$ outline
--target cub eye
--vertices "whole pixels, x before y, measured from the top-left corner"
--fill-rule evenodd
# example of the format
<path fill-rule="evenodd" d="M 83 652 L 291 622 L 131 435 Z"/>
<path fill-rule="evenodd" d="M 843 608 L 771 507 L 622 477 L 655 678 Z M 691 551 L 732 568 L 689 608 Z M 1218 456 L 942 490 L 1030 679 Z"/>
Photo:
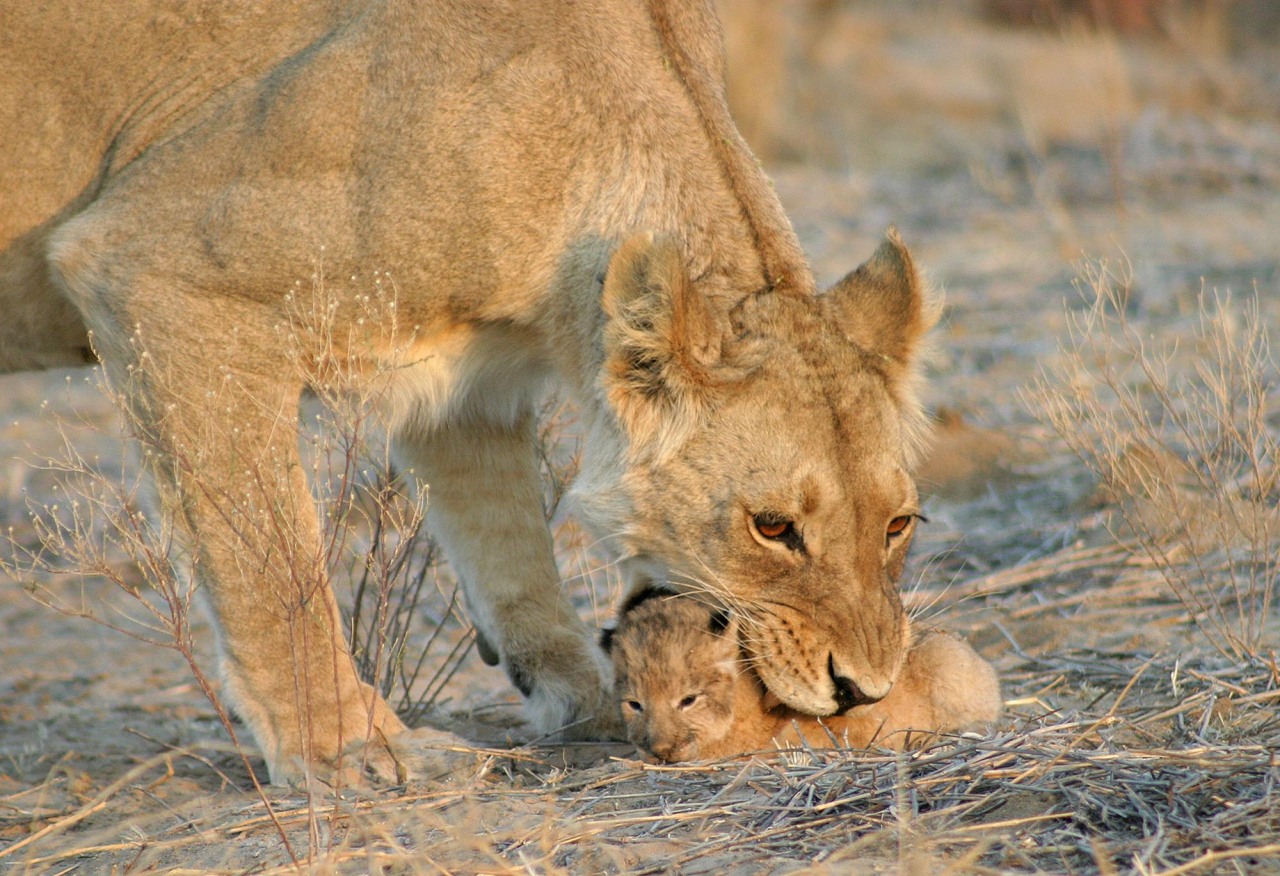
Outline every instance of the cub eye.
<path fill-rule="evenodd" d="M 625 706 L 631 711 L 635 713 L 642 713 L 644 709 L 642 704 L 640 702 L 633 700 L 629 700 L 625 702 Z"/>
<path fill-rule="evenodd" d="M 678 706 L 682 711 L 693 706 L 699 698 L 697 694 L 690 694 L 681 699 Z"/>

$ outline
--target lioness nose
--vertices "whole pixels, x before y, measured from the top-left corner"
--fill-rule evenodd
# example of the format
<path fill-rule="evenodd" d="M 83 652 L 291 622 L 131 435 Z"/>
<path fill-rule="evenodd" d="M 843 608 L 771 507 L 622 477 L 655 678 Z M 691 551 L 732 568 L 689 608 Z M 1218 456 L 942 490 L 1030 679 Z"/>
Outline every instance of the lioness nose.
<path fill-rule="evenodd" d="M 873 703 L 879 701 L 882 697 L 869 696 L 852 680 L 836 673 L 833 658 L 829 655 L 828 667 L 834 686 L 837 707 L 836 714 L 843 714 L 855 706 Z"/>

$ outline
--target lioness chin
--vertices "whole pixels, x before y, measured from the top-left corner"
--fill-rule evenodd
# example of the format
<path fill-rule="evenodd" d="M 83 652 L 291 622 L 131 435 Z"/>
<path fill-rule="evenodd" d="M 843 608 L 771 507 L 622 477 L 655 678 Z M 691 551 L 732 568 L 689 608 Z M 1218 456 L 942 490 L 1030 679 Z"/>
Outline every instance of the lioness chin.
<path fill-rule="evenodd" d="M 354 670 L 323 561 L 325 553 L 296 442 L 299 396 L 342 375 L 372 372 L 400 466 L 430 486 L 430 523 L 463 585 L 485 658 L 504 667 L 540 730 L 587 736 L 617 731 L 608 664 L 562 591 L 541 504 L 533 414 L 548 382 L 557 381 L 577 403 L 586 431 L 579 509 L 634 589 L 655 581 L 702 591 L 752 614 L 751 661 L 772 694 L 803 714 L 832 714 L 887 695 L 906 657 L 907 623 L 895 588 L 919 510 L 911 475 L 924 423 L 915 394 L 918 346 L 935 315 L 905 246 L 892 234 L 865 264 L 819 296 L 788 220 L 725 109 L 720 31 L 709 0 L 569 2 L 298 0 L 197 5 L 171 0 L 81 4 L 7 2 L 0 34 L 0 81 L 32 100 L 0 102 L 4 181 L 0 212 L 0 371 L 100 361 L 146 444 L 162 507 L 188 535 L 193 570 L 216 619 L 226 692 L 262 749 L 273 782 L 343 772 L 353 750 L 384 779 L 403 780 L 415 738 Z M 299 325 L 295 283 L 315 273 L 326 286 L 319 326 Z M 393 312 L 372 331 L 366 321 L 371 276 L 394 284 Z"/>

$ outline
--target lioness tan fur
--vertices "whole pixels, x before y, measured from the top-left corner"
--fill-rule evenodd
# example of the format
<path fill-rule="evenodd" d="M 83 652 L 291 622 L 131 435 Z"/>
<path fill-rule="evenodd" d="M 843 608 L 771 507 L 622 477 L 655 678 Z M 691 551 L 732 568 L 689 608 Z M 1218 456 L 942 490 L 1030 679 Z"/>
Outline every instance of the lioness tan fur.
<path fill-rule="evenodd" d="M 820 296 L 779 202 L 727 115 L 720 36 L 710 0 L 420 0 L 22 2 L 5 0 L 0 57 L 0 371 L 101 361 L 147 445 L 164 507 L 188 533 L 193 570 L 217 619 L 226 691 L 258 741 L 275 782 L 334 774 L 354 747 L 377 777 L 402 778 L 434 737 L 412 736 L 374 691 L 358 681 L 344 640 L 296 438 L 299 395 L 345 371 L 370 371 L 402 467 L 430 485 L 430 522 L 463 585 L 485 658 L 506 668 L 539 730 L 593 736 L 617 729 L 607 663 L 561 590 L 538 481 L 533 414 L 548 382 L 557 380 L 580 407 L 586 430 L 579 508 L 634 589 L 655 581 L 710 593 L 753 618 L 752 660 L 769 691 L 800 712 L 826 715 L 889 692 L 906 654 L 907 626 L 895 587 L 918 511 L 910 472 L 921 440 L 921 414 L 914 394 L 916 349 L 934 314 L 905 246 L 891 235 L 868 262 Z M 313 274 L 324 277 L 323 331 L 298 331 L 294 289 Z M 373 284 L 394 287 L 394 317 L 372 332 L 362 323 Z"/>
<path fill-rule="evenodd" d="M 745 632 L 731 613 L 713 609 L 692 597 L 653 597 L 628 610 L 608 639 L 615 668 L 615 690 L 629 741 L 665 762 L 722 758 L 776 747 L 879 747 L 899 750 L 917 746 L 940 733 L 977 729 L 996 721 L 1002 706 L 998 680 L 994 668 L 963 641 L 944 632 L 927 630 L 915 634 L 896 684 L 881 701 L 855 707 L 841 715 L 816 718 L 772 702 L 757 676 L 741 658 L 740 633 Z M 807 652 L 811 644 L 799 641 L 797 648 Z"/>

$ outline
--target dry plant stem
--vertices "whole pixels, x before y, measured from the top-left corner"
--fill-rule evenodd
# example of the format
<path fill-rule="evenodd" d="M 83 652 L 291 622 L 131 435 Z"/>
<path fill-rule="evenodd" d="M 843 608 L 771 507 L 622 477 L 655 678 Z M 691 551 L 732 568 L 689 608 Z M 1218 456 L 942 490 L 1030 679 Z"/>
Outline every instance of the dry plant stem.
<path fill-rule="evenodd" d="M 1199 328 L 1186 366 L 1187 351 L 1141 336 L 1125 315 L 1129 301 L 1128 278 L 1102 263 L 1086 266 L 1081 283 L 1088 307 L 1072 319 L 1071 337 L 1059 366 L 1044 375 L 1031 392 L 1031 402 L 1098 477 L 1116 501 L 1125 527 L 1216 649 L 1236 659 L 1257 659 L 1263 648 L 1264 629 L 1273 609 L 1279 569 L 1274 559 L 1280 540 L 1280 516 L 1274 508 L 1280 460 L 1280 437 L 1269 423 L 1274 411 L 1270 392 L 1277 373 L 1256 297 L 1238 307 L 1225 296 L 1201 296 Z"/>
<path fill-rule="evenodd" d="M 370 459 L 362 466 L 351 506 L 341 524 L 363 539 L 363 547 L 351 545 L 337 561 L 332 576 L 352 580 L 352 594 L 347 624 L 352 650 L 361 679 L 373 685 L 411 727 L 423 718 L 469 651 L 475 638 L 461 609 L 457 582 L 443 580 L 438 565 L 439 551 L 424 531 L 421 499 L 415 497 L 382 459 Z M 441 656 L 436 654 L 437 646 L 447 644 L 442 635 L 451 628 L 460 634 Z M 433 674 L 423 676 L 428 660 L 433 657 L 439 661 Z M 418 632 L 425 623 L 425 637 Z"/>
<path fill-rule="evenodd" d="M 71 828 L 106 806 L 108 801 L 122 789 L 159 763 L 167 762 L 173 755 L 166 753 L 131 769 L 114 781 L 91 800 L 75 812 L 54 822 L 0 850 L 0 859 L 7 857 L 27 846 L 31 845 L 48 836 Z"/>
<path fill-rule="evenodd" d="M 171 762 L 176 753 L 166 752 L 132 768 L 105 788 L 89 802 L 73 813 L 52 823 L 20 840 L 0 850 L 0 860 L 51 835 L 70 829 L 95 813 L 103 809 L 115 795 L 160 763 L 168 765 L 172 769 Z M 290 843 L 288 836 L 271 803 L 258 783 L 254 777 L 255 789 L 267 813 L 265 817 L 271 824 L 292 864 L 296 866 L 300 863 Z M 233 740 L 233 745 L 240 757 L 245 758 L 244 748 Z M 39 863 L 50 859 L 43 858 L 27 863 Z M 250 768 L 249 773 L 253 778 L 254 774 Z"/>
<path fill-rule="evenodd" d="M 25 580 L 35 599 L 62 613 L 95 622 L 149 645 L 172 649 L 182 657 L 231 740 L 255 790 L 271 816 L 273 810 L 245 748 L 240 744 L 232 717 L 196 657 L 190 616 L 195 587 L 177 572 L 179 551 L 171 521 L 163 518 L 157 524 L 138 507 L 141 484 L 123 473 L 110 477 L 97 470 L 75 450 L 64 433 L 64 458 L 48 462 L 60 475 L 69 507 L 31 507 L 31 519 L 41 547 L 36 551 L 24 550 L 10 538 L 11 556 L 5 563 L 8 571 Z M 64 574 L 68 570 L 80 575 L 99 577 L 133 597 L 146 610 L 150 623 L 131 615 L 112 621 L 87 608 L 70 606 L 60 597 L 36 583 L 43 576 Z M 128 564 L 139 570 L 146 590 L 124 576 Z M 280 828 L 278 835 L 290 860 L 298 860 L 285 832 Z M 116 545 L 124 554 L 129 564 L 110 559 L 107 545 Z M 112 795 L 122 783 L 122 779 L 107 789 Z M 149 599 L 148 593 L 160 596 L 160 606 Z M 0 851 L 1 858 L 15 849 Z"/>

